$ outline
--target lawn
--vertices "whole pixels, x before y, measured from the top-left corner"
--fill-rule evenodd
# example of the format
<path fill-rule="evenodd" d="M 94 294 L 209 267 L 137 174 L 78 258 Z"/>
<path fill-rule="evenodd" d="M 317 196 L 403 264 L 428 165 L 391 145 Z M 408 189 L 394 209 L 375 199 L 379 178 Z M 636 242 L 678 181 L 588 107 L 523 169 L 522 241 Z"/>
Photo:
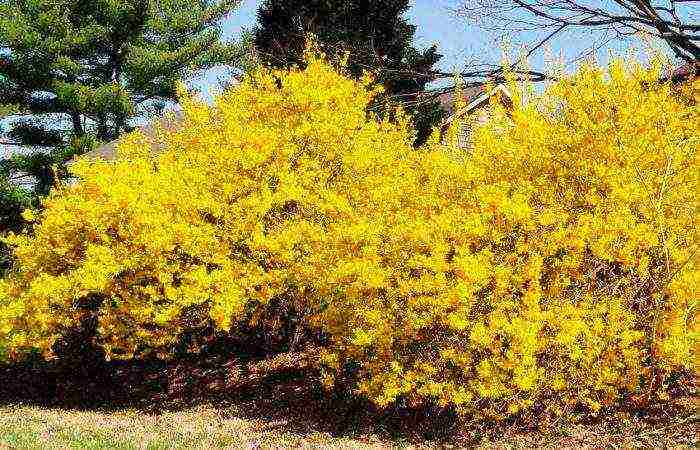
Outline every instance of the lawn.
<path fill-rule="evenodd" d="M 537 447 L 562 448 L 697 448 L 698 422 L 693 413 L 695 402 L 688 403 L 680 410 L 658 412 L 655 418 L 640 419 L 620 414 L 603 422 L 561 425 L 546 432 L 526 431 L 512 426 L 497 430 L 469 429 L 448 440 L 417 440 L 408 434 L 397 435 L 375 424 L 368 430 L 363 425 L 342 433 L 335 433 L 318 423 L 312 406 L 308 418 L 294 405 L 265 412 L 272 404 L 262 407 L 254 401 L 224 406 L 201 405 L 172 412 L 153 414 L 133 409 L 113 411 L 82 411 L 31 406 L 7 406 L 0 408 L 0 449 L 150 449 L 283 448 L 452 448 L 467 447 L 490 448 L 522 448 Z"/>
<path fill-rule="evenodd" d="M 77 411 L 20 406 L 0 408 L 0 448 L 35 449 L 142 449 L 146 450 L 175 449 L 257 448 L 319 447 L 334 448 L 367 448 L 373 446 L 370 442 L 347 438 L 335 438 L 320 432 L 298 433 L 285 430 L 285 421 L 241 418 L 228 408 L 200 407 L 155 415 L 132 410 L 113 412 Z"/>

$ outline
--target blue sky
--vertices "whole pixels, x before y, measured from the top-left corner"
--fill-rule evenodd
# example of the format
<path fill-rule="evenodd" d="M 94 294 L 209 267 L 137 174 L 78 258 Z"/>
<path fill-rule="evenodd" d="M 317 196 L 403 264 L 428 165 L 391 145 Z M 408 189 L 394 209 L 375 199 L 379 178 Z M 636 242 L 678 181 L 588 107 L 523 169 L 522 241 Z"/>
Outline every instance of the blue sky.
<path fill-rule="evenodd" d="M 464 0 L 414 0 L 407 16 L 408 20 L 416 26 L 415 44 L 419 47 L 425 47 L 437 42 L 440 51 L 444 56 L 439 65 L 442 70 L 449 72 L 462 70 L 469 66 L 471 61 L 493 63 L 500 61 L 502 44 L 498 35 L 490 34 L 458 17 L 454 11 Z M 237 38 L 245 28 L 252 28 L 256 21 L 256 10 L 262 0 L 243 0 L 241 6 L 230 15 L 223 25 L 224 34 L 228 39 Z M 591 44 L 591 40 L 585 39 L 580 35 L 565 35 L 553 43 L 549 50 L 554 55 L 569 59 L 577 55 Z M 212 93 L 217 87 L 217 77 L 222 77 L 222 70 L 214 70 L 192 82 L 202 93 L 205 98 L 210 98 Z M 543 64 L 544 54 L 540 51 L 531 61 L 532 66 L 539 67 Z M 618 50 L 624 49 L 626 45 L 617 43 L 614 48 Z M 535 40 L 535 36 L 519 36 L 522 38 Z M 605 54 L 598 56 L 604 59 Z"/>
<path fill-rule="evenodd" d="M 415 40 L 418 47 L 426 47 L 436 42 L 444 56 L 440 64 L 441 69 L 452 71 L 463 68 L 466 59 L 485 50 L 490 51 L 489 57 L 497 60 L 500 52 L 498 42 L 488 42 L 488 38 L 479 30 L 473 27 L 468 27 L 463 20 L 456 18 L 451 9 L 459 2 L 454 0 L 415 0 L 407 16 L 410 22 L 417 26 Z M 228 38 L 234 38 L 240 35 L 244 28 L 252 28 L 256 21 L 256 10 L 262 0 L 243 0 L 241 6 L 230 15 L 223 25 L 224 34 Z M 210 97 L 212 89 L 216 89 L 216 78 L 221 75 L 221 71 L 214 70 L 193 84 L 201 90 L 205 97 Z"/>
<path fill-rule="evenodd" d="M 487 40 L 478 30 L 467 27 L 464 22 L 454 17 L 451 10 L 458 1 L 452 0 L 416 0 L 408 13 L 408 20 L 417 26 L 416 39 L 417 46 L 427 46 L 433 43 L 438 43 L 445 55 L 442 68 L 451 69 L 452 62 L 463 59 L 465 50 L 475 49 L 483 50 Z M 241 6 L 230 17 L 224 24 L 224 31 L 227 36 L 238 36 L 244 27 L 252 27 L 256 20 L 256 10 L 261 0 L 244 0 Z"/>
<path fill-rule="evenodd" d="M 456 0 L 415 0 L 407 16 L 417 28 L 415 37 L 416 45 L 422 47 L 437 43 L 441 52 L 444 56 L 440 64 L 441 68 L 447 71 L 452 71 L 464 67 L 464 62 L 471 54 L 489 49 L 493 51 L 490 57 L 498 57 L 498 43 L 489 44 L 483 33 L 476 29 L 468 27 L 462 20 L 456 18 L 451 10 L 454 6 Z M 242 4 L 230 16 L 223 24 L 223 30 L 226 37 L 230 39 L 238 37 L 245 28 L 252 28 L 256 21 L 256 12 L 261 0 L 243 0 Z M 222 70 L 212 70 L 203 77 L 192 82 L 202 93 L 205 98 L 210 98 L 212 93 L 217 87 L 217 78 L 222 76 Z"/>

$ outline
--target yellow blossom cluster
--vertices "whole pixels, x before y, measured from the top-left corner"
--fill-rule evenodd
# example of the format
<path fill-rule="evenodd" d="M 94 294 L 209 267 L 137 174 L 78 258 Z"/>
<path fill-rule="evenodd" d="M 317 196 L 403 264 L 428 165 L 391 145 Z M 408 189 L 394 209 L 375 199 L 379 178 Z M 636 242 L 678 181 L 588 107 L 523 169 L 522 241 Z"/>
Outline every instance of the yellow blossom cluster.
<path fill-rule="evenodd" d="M 304 70 L 256 72 L 208 106 L 184 95 L 185 124 L 177 130 L 159 133 L 163 149 L 155 155 L 143 136 L 133 133 L 120 146 L 117 162 L 81 161 L 73 169 L 81 182 L 55 190 L 37 214 L 31 233 L 8 237 L 17 260 L 13 270 L 0 284 L 0 355 L 10 359 L 37 350 L 50 357 L 53 343 L 81 320 L 85 298 L 99 298 L 97 339 L 111 358 L 131 358 L 152 350 L 167 355 L 180 334 L 188 330 L 191 311 L 200 311 L 221 333 L 253 320 L 281 299 L 302 315 L 302 325 L 327 337 L 318 359 L 326 384 L 347 381 L 381 407 L 404 397 L 411 404 L 433 401 L 499 419 L 542 404 L 551 409 L 584 403 L 595 410 L 627 394 L 643 395 L 674 370 L 693 367 L 696 348 L 697 223 L 696 214 L 698 126 L 700 115 L 694 102 L 657 81 L 659 71 L 617 61 L 606 70 L 589 65 L 530 99 L 512 82 L 513 108 L 494 103 L 491 119 L 475 129 L 469 152 L 457 150 L 457 120 L 443 141 L 436 132 L 424 148 L 412 150 L 410 125 L 400 112 L 395 122 L 376 121 L 364 112 L 374 93 L 368 83 L 352 81 L 311 52 Z"/>

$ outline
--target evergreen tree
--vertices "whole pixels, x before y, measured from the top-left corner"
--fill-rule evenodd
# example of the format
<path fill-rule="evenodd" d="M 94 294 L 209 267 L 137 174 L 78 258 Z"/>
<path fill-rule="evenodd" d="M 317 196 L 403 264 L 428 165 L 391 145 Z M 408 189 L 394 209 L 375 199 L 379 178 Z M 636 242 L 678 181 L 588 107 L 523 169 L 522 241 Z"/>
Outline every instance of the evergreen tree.
<path fill-rule="evenodd" d="M 222 64 L 234 64 L 241 58 L 242 45 L 222 41 L 219 21 L 236 7 L 241 0 L 0 0 L 0 105 L 15 105 L 18 110 L 4 131 L 3 144 L 32 149 L 28 154 L 6 158 L 0 164 L 0 188 L 8 201 L 7 179 L 21 171 L 36 177 L 36 194 L 46 194 L 56 177 L 52 165 L 60 165 L 75 154 L 89 150 L 99 141 L 109 141 L 130 130 L 134 119 L 153 107 L 161 107 L 176 97 L 176 83 L 199 70 Z"/>
<path fill-rule="evenodd" d="M 387 98 L 403 104 L 407 111 L 413 114 L 417 134 L 415 143 L 419 146 L 442 117 L 438 102 L 426 103 L 418 101 L 418 95 L 432 79 L 429 73 L 442 56 L 434 46 L 424 50 L 416 49 L 412 44 L 416 28 L 403 17 L 411 5 L 409 0 L 264 0 L 258 11 L 258 24 L 254 32 L 254 44 L 261 60 L 272 67 L 279 68 L 303 65 L 303 53 L 308 35 L 313 34 L 322 50 L 330 57 L 340 57 L 348 53 L 348 72 L 358 78 L 364 70 L 373 71 L 387 93 L 373 106 L 378 107 Z"/>

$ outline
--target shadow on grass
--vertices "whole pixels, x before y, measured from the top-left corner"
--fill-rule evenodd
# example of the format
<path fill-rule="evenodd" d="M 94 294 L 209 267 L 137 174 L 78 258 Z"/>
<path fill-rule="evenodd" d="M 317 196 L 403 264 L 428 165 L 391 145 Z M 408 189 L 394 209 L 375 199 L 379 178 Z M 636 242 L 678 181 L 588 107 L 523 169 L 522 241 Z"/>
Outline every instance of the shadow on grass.
<path fill-rule="evenodd" d="M 468 446 L 503 436 L 537 432 L 541 424 L 520 420 L 501 423 L 479 423 L 466 426 L 452 411 L 435 407 L 412 409 L 398 406 L 385 410 L 378 410 L 366 401 L 337 392 L 327 393 L 322 390 L 312 363 L 313 353 L 289 353 L 273 358 L 262 358 L 239 349 L 234 352 L 182 356 L 174 361 L 153 360 L 108 362 L 93 352 L 85 352 L 80 358 L 49 363 L 37 361 L 11 366 L 0 366 L 0 405 L 18 404 L 69 409 L 111 411 L 132 407 L 152 414 L 167 410 L 179 410 L 203 404 L 217 406 L 223 416 L 260 420 L 269 424 L 268 428 L 303 435 L 321 432 L 340 437 L 376 436 L 381 439 L 401 442 L 443 444 L 458 442 Z M 619 413 L 652 427 L 663 427 L 675 418 L 687 416 L 689 412 L 671 402 L 644 409 L 618 409 L 596 418 L 582 414 L 579 422 L 613 434 L 625 432 Z M 522 445 L 545 445 L 549 442 L 541 437 L 536 441 L 528 441 Z M 695 389 L 691 386 L 675 396 L 691 396 Z"/>

